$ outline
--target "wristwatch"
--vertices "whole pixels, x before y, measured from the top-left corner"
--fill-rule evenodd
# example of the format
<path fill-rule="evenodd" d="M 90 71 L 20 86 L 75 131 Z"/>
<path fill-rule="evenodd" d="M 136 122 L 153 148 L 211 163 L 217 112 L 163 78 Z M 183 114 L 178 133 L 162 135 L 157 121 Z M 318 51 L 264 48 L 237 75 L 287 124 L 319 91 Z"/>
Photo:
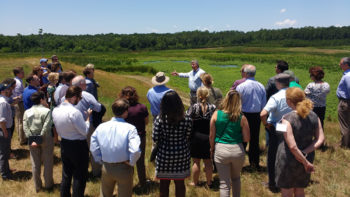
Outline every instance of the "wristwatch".
<path fill-rule="evenodd" d="M 304 151 L 301 151 L 304 157 L 307 157 L 308 154 L 303 152 Z"/>

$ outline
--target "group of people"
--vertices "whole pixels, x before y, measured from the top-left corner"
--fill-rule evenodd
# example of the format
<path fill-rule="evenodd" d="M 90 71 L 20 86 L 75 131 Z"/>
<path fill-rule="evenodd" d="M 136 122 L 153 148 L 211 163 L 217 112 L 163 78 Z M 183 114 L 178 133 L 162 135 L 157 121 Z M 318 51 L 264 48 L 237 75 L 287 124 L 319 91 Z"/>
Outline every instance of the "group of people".
<path fill-rule="evenodd" d="M 212 188 L 212 178 L 214 166 L 217 170 L 220 180 L 220 196 L 230 196 L 231 187 L 233 196 L 240 196 L 241 181 L 240 176 L 248 143 L 248 156 L 251 169 L 260 170 L 259 134 L 261 122 L 266 130 L 268 178 L 268 188 L 275 193 L 281 190 L 283 196 L 302 195 L 310 180 L 310 174 L 314 169 L 313 162 L 315 155 L 314 150 L 324 145 L 323 124 L 326 106 L 326 96 L 329 92 L 329 84 L 323 81 L 324 73 L 320 66 L 311 67 L 309 71 L 312 82 L 303 90 L 293 72 L 289 70 L 288 63 L 281 60 L 276 63 L 276 76 L 270 78 L 266 86 L 255 80 L 256 69 L 254 65 L 244 64 L 241 69 L 242 79 L 235 81 L 224 98 L 221 91 L 213 86 L 213 77 L 199 67 L 198 61 L 194 60 L 191 63 L 192 70 L 187 73 L 172 72 L 171 75 L 187 78 L 190 91 L 190 107 L 186 111 L 180 96 L 166 85 L 170 78 L 163 72 L 159 72 L 150 80 L 154 86 L 148 90 L 147 95 L 153 120 L 152 139 L 153 143 L 151 156 L 155 158 L 155 176 L 160 182 L 159 196 L 169 196 L 170 181 L 174 179 L 176 196 L 185 196 L 186 192 L 185 179 L 191 175 L 191 157 L 192 159 L 192 186 L 200 185 L 199 177 L 201 168 L 201 160 L 203 160 L 207 187 Z M 135 88 L 130 86 L 123 88 L 112 105 L 114 117 L 109 121 L 102 123 L 102 118 L 106 110 L 98 100 L 98 84 L 94 78 L 94 64 L 88 64 L 83 71 L 84 76 L 78 75 L 74 70 L 64 71 L 55 54 L 50 65 L 44 58 L 39 61 L 40 66 L 34 67 L 32 73 L 26 77 L 27 87 L 23 86 L 22 81 L 24 74 L 23 68 L 18 67 L 13 70 L 15 79 L 5 79 L 0 85 L 0 169 L 3 180 L 11 179 L 11 172 L 8 162 L 11 150 L 11 136 L 16 124 L 20 143 L 29 145 L 35 189 L 38 193 L 43 188 L 40 176 L 42 159 L 44 167 L 45 188 L 53 188 L 53 148 L 55 143 L 59 143 L 61 148 L 62 169 L 61 196 L 69 196 L 73 178 L 73 196 L 83 196 L 85 190 L 90 156 L 93 176 L 101 177 L 101 196 L 113 196 L 114 186 L 118 183 L 118 196 L 132 196 L 134 165 L 137 166 L 139 184 L 144 186 L 147 182 L 145 166 L 146 126 L 149 122 L 149 115 L 147 107 L 138 101 L 139 97 Z M 342 58 L 339 66 L 345 71 L 336 92 L 340 101 L 338 110 L 342 136 L 342 145 L 349 148 L 350 144 L 349 118 L 350 86 L 350 58 Z"/>

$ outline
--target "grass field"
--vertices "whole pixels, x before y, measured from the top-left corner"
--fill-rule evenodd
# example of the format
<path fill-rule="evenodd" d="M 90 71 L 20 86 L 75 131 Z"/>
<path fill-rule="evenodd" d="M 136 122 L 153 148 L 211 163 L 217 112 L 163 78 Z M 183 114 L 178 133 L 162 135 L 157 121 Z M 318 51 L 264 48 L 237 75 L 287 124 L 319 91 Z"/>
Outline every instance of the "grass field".
<path fill-rule="evenodd" d="M 118 54 L 122 56 L 138 59 L 129 66 L 142 65 L 150 66 L 168 73 L 175 69 L 180 72 L 190 70 L 189 63 L 176 61 L 188 61 L 194 58 L 199 59 L 201 67 L 213 75 L 215 80 L 215 85 L 225 92 L 229 89 L 233 81 L 239 78 L 239 68 L 217 68 L 209 65 L 240 65 L 244 63 L 251 63 L 256 65 L 258 70 L 256 79 L 265 84 L 270 76 L 274 75 L 274 61 L 251 62 L 244 60 L 235 60 L 215 61 L 205 57 L 213 57 L 213 53 L 220 55 L 222 50 L 224 55 L 235 57 L 240 53 L 244 58 L 248 49 L 201 49 L 201 50 L 174 51 L 156 52 L 147 52 L 128 54 Z M 332 117 L 332 121 L 326 121 L 325 126 L 326 140 L 329 148 L 325 152 L 317 151 L 315 160 L 316 172 L 311 176 L 312 182 L 306 190 L 308 196 L 350 196 L 350 171 L 348 170 L 350 161 L 350 150 L 340 149 L 338 143 L 340 138 L 339 127 L 336 119 Z M 16 169 L 15 180 L 6 182 L 0 181 L 0 196 L 59 196 L 59 185 L 61 178 L 61 165 L 59 148 L 55 147 L 54 181 L 56 188 L 52 191 L 46 191 L 36 194 L 31 176 L 31 165 L 27 146 L 20 146 L 17 141 L 17 135 L 14 134 L 12 148 L 19 158 L 10 160 L 10 167 Z M 146 104 L 149 110 L 149 105 L 145 97 L 147 90 L 151 87 L 149 83 L 151 74 L 144 74 L 140 77 L 130 76 L 130 74 L 108 73 L 97 69 L 95 76 L 101 87 L 99 91 L 100 100 L 107 108 L 107 114 L 104 119 L 109 120 L 112 116 L 110 106 L 123 86 L 130 85 L 136 88 L 140 97 L 140 102 Z M 261 184 L 267 181 L 265 141 L 265 132 L 261 130 L 260 140 L 262 153 L 260 163 L 263 167 L 263 172 L 250 172 L 244 168 L 242 175 L 242 196 L 279 196 L 279 194 L 273 194 Z M 0 55 L 0 80 L 12 76 L 11 69 L 16 66 L 23 66 L 26 73 L 39 62 L 40 56 L 26 55 L 31 57 L 22 58 L 18 55 Z M 308 53 L 311 57 L 304 55 L 306 60 L 327 56 L 319 61 L 329 58 L 328 63 L 336 67 L 341 56 L 345 56 L 349 49 L 318 49 L 314 53 L 312 48 L 303 49 L 285 50 L 286 57 L 294 58 L 296 54 L 302 55 Z M 341 71 L 331 67 L 327 69 L 325 80 L 331 84 L 332 90 L 328 98 L 327 114 L 336 113 L 331 108 L 336 106 L 335 92 L 336 86 L 341 76 Z M 135 186 L 138 182 L 135 168 L 134 185 L 134 196 L 158 196 L 158 187 L 155 183 L 146 188 Z M 208 191 L 205 187 L 194 188 L 187 185 L 187 196 L 219 196 L 218 187 Z M 148 161 L 151 148 L 151 123 L 147 127 L 146 168 L 148 177 L 152 178 L 154 174 L 154 165 Z M 169 85 L 179 91 L 183 96 L 187 96 L 187 80 L 174 77 L 171 77 Z M 85 193 L 88 196 L 99 196 L 100 180 L 91 178 L 88 182 Z M 309 82 L 306 70 L 291 63 L 291 68 L 301 80 L 303 87 Z M 83 67 L 63 61 L 62 64 L 65 69 L 74 69 L 81 75 Z M 279 59 L 280 55 L 274 55 L 276 49 L 269 49 L 271 58 Z M 101 58 L 113 58 L 112 54 L 98 56 L 94 54 L 96 59 Z M 174 196 L 174 187 L 172 183 L 169 196 Z M 214 184 L 218 185 L 218 178 L 216 174 Z M 144 61 L 157 61 L 161 61 L 144 64 Z M 259 49 L 249 49 L 255 53 Z M 200 180 L 205 180 L 202 172 Z M 248 166 L 248 157 L 244 165 Z M 64 53 L 59 56 L 64 60 Z M 186 183 L 191 181 L 187 178 Z M 277 49 L 280 51 L 285 49 Z M 267 53 L 264 49 L 263 53 Z"/>

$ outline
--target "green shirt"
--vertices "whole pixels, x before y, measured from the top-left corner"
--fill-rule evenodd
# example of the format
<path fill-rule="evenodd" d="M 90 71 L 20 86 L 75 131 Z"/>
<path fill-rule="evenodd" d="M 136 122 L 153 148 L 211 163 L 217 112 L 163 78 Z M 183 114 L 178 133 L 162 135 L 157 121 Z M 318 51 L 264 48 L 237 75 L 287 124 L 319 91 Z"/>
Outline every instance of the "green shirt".
<path fill-rule="evenodd" d="M 215 142 L 217 143 L 230 144 L 238 144 L 243 142 L 242 130 L 241 125 L 241 120 L 242 116 L 240 116 L 238 120 L 235 122 L 230 121 L 228 115 L 222 111 L 218 109 L 217 115 L 217 119 L 215 124 L 216 130 Z"/>
<path fill-rule="evenodd" d="M 295 81 L 291 81 L 289 84 L 289 87 L 297 87 L 301 89 L 302 90 L 303 90 L 301 85 L 299 84 Z"/>
<path fill-rule="evenodd" d="M 51 132 L 52 122 L 51 114 L 49 109 L 40 104 L 38 105 L 34 105 L 30 108 L 24 112 L 23 121 L 23 128 L 24 132 L 27 137 L 35 135 L 48 136 L 52 136 Z"/>

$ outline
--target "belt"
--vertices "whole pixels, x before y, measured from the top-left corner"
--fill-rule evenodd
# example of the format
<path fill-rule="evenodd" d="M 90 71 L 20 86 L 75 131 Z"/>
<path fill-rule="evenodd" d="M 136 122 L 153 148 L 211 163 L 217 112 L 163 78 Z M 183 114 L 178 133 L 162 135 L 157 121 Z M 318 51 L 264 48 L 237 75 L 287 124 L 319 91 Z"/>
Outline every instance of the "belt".
<path fill-rule="evenodd" d="M 350 99 L 338 98 L 340 102 L 341 101 L 350 102 Z"/>
<path fill-rule="evenodd" d="M 103 161 L 103 163 L 112 164 L 128 164 L 126 163 L 130 161 L 127 160 L 126 161 L 118 162 L 107 162 Z"/>

